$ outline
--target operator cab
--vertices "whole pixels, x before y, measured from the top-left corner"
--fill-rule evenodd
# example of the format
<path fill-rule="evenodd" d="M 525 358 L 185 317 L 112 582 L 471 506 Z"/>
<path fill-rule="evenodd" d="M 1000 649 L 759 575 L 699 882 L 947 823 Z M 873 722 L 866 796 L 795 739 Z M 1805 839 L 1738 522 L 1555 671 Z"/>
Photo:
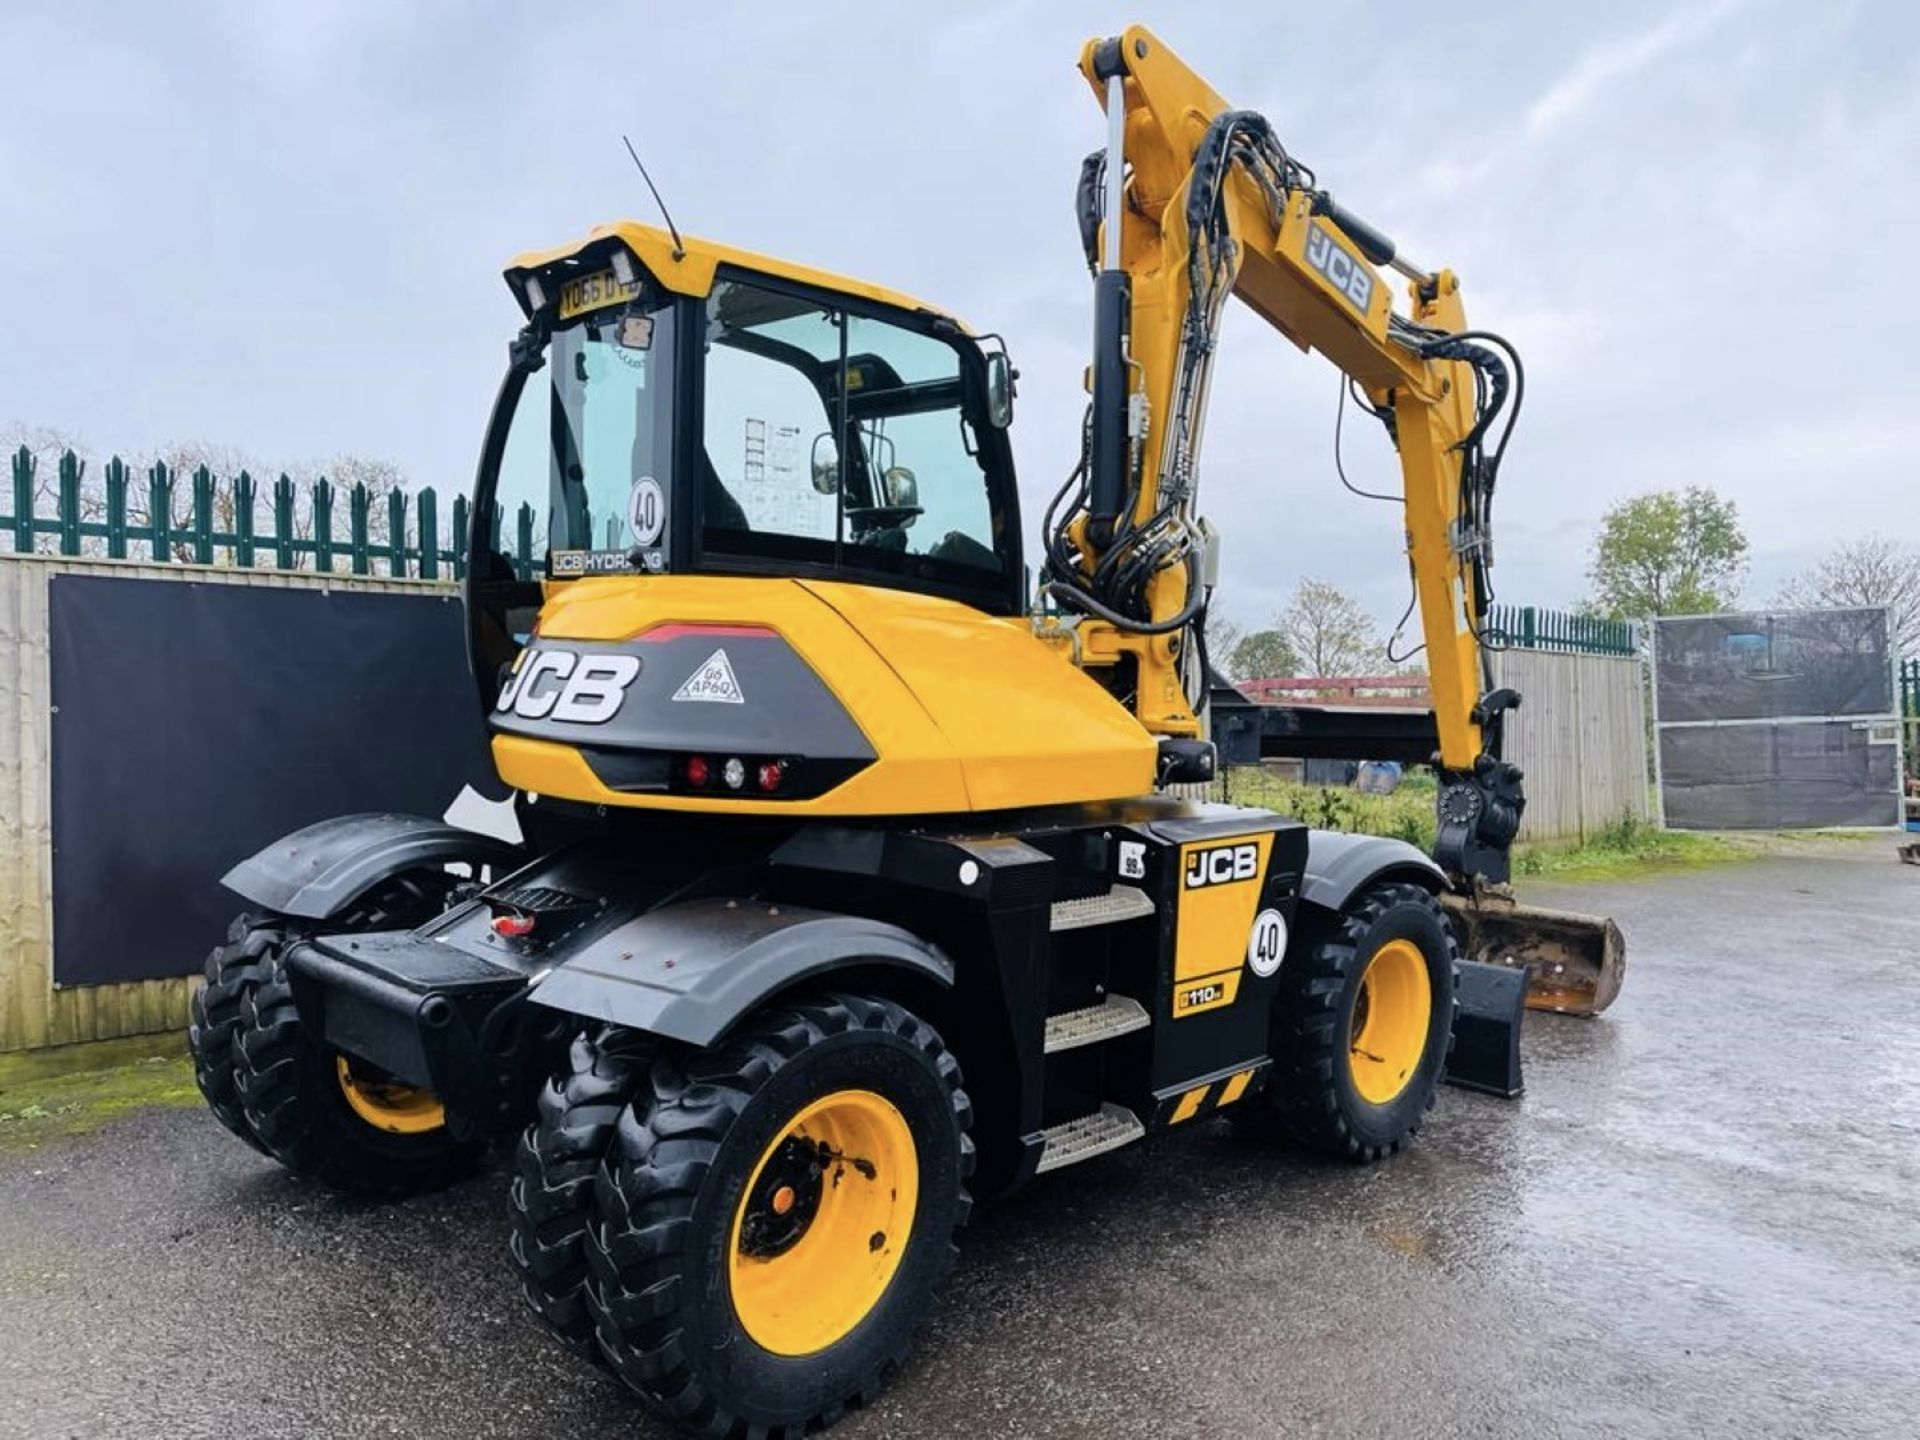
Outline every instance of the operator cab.
<path fill-rule="evenodd" d="M 842 580 L 954 599 L 993 616 L 1021 614 L 1025 600 L 1015 479 L 1007 437 L 1012 377 L 1004 351 L 987 351 L 951 317 L 864 285 L 697 243 L 694 264 L 659 263 L 657 276 L 625 240 L 597 238 L 575 252 L 532 258 L 507 273 L 528 314 L 489 426 L 471 512 L 494 522 L 469 526 L 469 633 L 477 677 L 488 700 L 553 586 L 606 577 L 713 574 Z M 666 240 L 643 226 L 618 226 L 629 239 Z"/>

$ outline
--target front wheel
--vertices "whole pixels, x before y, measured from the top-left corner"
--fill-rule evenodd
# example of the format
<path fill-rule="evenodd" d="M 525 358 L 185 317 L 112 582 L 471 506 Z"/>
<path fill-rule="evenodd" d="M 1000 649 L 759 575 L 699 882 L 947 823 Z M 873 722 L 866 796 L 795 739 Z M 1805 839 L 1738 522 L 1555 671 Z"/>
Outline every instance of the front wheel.
<path fill-rule="evenodd" d="M 1270 1038 L 1276 1076 L 1267 1094 L 1286 1128 L 1307 1147 L 1365 1163 L 1394 1153 L 1415 1134 L 1434 1099 L 1450 1046 L 1459 950 L 1443 910 L 1433 895 L 1413 884 L 1383 883 L 1367 888 L 1283 963 Z"/>
<path fill-rule="evenodd" d="M 588 1302 L 602 1351 L 620 1377 L 686 1428 L 709 1434 L 803 1432 L 874 1396 L 903 1360 L 954 1254 L 953 1235 L 966 1218 L 970 1109 L 955 1059 L 929 1024 L 888 1000 L 833 994 L 762 1011 L 713 1051 L 657 1057 L 617 1126 L 598 1178 L 586 1244 Z"/>

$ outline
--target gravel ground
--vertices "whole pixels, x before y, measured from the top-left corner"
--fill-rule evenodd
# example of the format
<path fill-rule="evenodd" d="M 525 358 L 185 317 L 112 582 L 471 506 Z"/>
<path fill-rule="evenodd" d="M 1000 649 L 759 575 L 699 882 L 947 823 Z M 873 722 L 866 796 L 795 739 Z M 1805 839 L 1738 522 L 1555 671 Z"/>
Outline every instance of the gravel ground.
<path fill-rule="evenodd" d="M 1042 1180 L 1022 1194 L 978 1209 L 956 1274 L 912 1365 L 882 1401 L 834 1431 L 838 1436 L 1057 1436 L 1913 1434 L 1920 1392 L 1920 870 L 1895 865 L 1881 844 L 1532 896 L 1618 917 L 1633 963 L 1621 1001 L 1598 1021 L 1533 1016 L 1525 1037 L 1529 1093 L 1512 1103 L 1449 1090 L 1411 1152 L 1371 1170 L 1326 1165 L 1235 1136 L 1218 1122 Z M 660 1433 L 610 1382 L 545 1339 L 521 1308 L 504 1269 L 504 1177 L 496 1170 L 450 1193 L 384 1209 L 329 1198 L 292 1182 L 195 1111 L 152 1111 L 27 1154 L 0 1155 L 0 1436 L 648 1437 Z"/>

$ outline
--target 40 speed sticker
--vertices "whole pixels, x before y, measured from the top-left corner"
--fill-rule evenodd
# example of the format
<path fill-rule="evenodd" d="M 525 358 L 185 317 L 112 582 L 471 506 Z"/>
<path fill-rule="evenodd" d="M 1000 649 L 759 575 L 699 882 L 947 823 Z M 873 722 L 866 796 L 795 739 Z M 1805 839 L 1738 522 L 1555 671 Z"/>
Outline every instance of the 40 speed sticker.
<path fill-rule="evenodd" d="M 1271 977 L 1280 967 L 1286 947 L 1287 930 L 1283 914 L 1277 909 L 1264 909 L 1256 916 L 1251 929 L 1247 949 L 1247 964 L 1257 976 L 1263 978 Z"/>
<path fill-rule="evenodd" d="M 629 524 L 632 535 L 637 544 L 643 547 L 652 546 L 660 537 L 665 521 L 665 507 L 662 489 L 655 479 L 643 476 L 635 481 L 630 492 L 629 509 Z"/>

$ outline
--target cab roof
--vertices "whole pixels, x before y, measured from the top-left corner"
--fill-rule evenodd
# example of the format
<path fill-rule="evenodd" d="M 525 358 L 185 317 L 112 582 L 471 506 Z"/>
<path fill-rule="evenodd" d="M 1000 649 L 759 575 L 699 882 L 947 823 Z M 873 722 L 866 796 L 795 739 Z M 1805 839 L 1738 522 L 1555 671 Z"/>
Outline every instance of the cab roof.
<path fill-rule="evenodd" d="M 554 248 L 522 252 L 511 259 L 505 273 L 510 289 L 525 308 L 520 280 L 530 272 L 579 267 L 585 274 L 587 265 L 603 261 L 613 242 L 623 243 L 663 287 L 680 295 L 703 296 L 711 292 L 717 266 L 724 264 L 882 304 L 940 315 L 965 328 L 963 322 L 946 310 L 899 291 L 797 263 L 690 236 L 682 236 L 677 259 L 673 237 L 663 229 L 631 220 L 619 220 L 594 227 L 585 238 Z"/>

